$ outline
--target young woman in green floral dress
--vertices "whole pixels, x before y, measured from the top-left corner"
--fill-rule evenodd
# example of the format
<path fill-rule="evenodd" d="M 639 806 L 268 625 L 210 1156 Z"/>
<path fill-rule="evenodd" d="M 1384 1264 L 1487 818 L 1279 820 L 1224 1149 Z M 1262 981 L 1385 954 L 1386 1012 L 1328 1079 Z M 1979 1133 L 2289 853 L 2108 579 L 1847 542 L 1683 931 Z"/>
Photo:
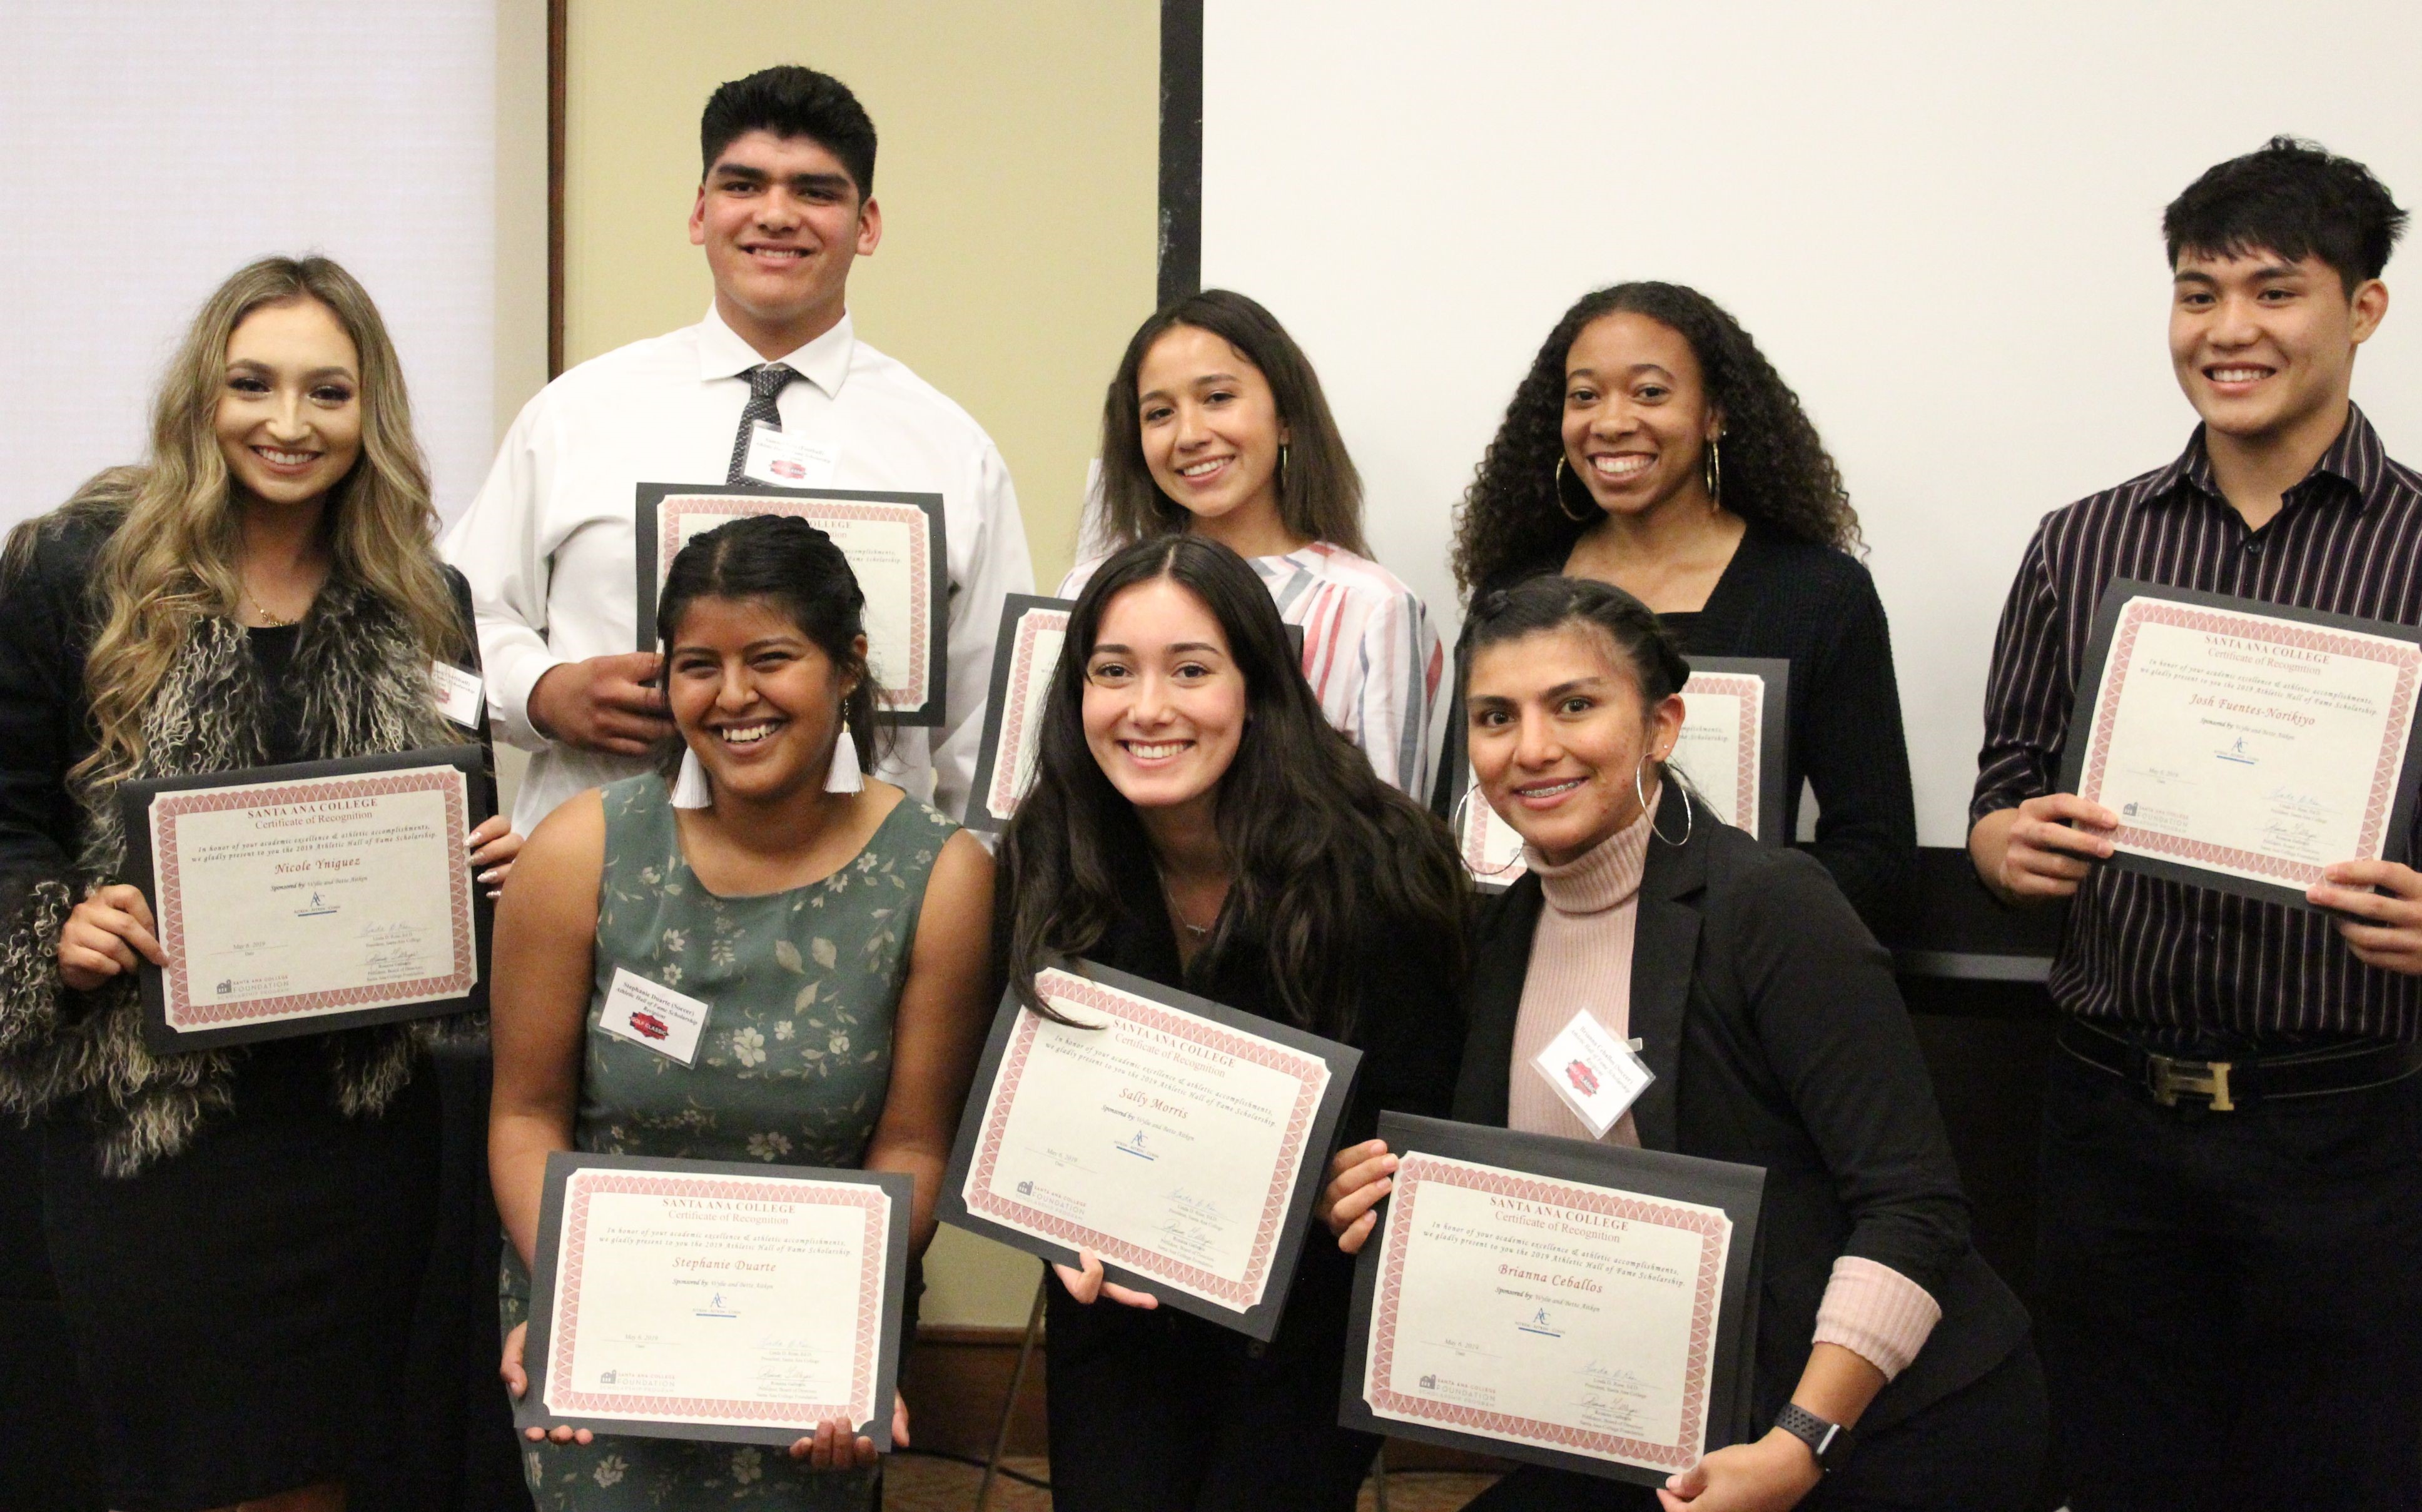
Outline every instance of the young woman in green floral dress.
<path fill-rule="evenodd" d="M 495 1083 L 490 1154 L 499 1208 L 513 1246 L 505 1260 L 503 1375 L 516 1396 L 526 1388 L 522 1347 L 545 1157 L 556 1149 L 905 1172 L 916 1179 L 911 1252 L 920 1255 L 934 1232 L 933 1206 L 996 990 L 987 959 L 993 866 L 983 847 L 924 803 L 856 773 L 872 763 L 873 708 L 859 587 L 831 538 L 801 521 L 760 516 L 701 535 L 675 558 L 657 623 L 682 771 L 621 781 L 566 803 L 532 834 L 498 913 L 495 953 Z M 788 1451 L 558 1430 L 525 1444 L 526 1476 L 541 1509 L 622 1509 L 736 1504 L 749 1507 L 870 1507 L 877 1454 L 847 1423 L 826 1423 Z M 598 1017 L 618 969 L 707 1002 L 712 1008 L 690 1066 L 602 1031 Z M 896 1408 L 893 1435 L 905 1443 L 905 1408 Z"/>

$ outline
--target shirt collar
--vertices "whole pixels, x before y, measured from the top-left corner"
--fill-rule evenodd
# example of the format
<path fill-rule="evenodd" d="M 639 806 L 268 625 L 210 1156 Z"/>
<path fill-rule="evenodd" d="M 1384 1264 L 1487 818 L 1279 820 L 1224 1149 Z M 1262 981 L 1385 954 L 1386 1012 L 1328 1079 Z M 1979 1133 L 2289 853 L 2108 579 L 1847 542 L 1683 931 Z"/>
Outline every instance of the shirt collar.
<path fill-rule="evenodd" d="M 2377 434 L 2358 406 L 2351 403 L 2346 424 L 2305 477 L 2288 491 L 2291 496 L 2307 490 L 2315 477 L 2328 475 L 2351 486 L 2357 508 L 2367 507 L 2380 494 L 2386 476 L 2383 449 Z M 2214 480 L 2206 444 L 2206 427 L 2199 423 L 2181 455 L 2156 475 L 2150 497 L 2173 496 L 2185 486 L 2210 499 L 2223 497 Z"/>
<path fill-rule="evenodd" d="M 829 397 L 837 396 L 850 367 L 855 346 L 853 319 L 845 313 L 832 328 L 776 361 L 789 366 Z M 697 329 L 702 382 L 737 377 L 767 361 L 731 329 L 712 305 Z"/>

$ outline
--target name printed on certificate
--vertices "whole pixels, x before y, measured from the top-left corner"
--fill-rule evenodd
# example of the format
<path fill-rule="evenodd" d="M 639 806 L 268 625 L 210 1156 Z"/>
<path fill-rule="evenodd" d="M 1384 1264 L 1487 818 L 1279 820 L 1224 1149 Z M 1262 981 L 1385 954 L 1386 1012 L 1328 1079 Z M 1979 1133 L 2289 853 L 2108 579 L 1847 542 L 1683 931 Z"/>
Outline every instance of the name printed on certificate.
<path fill-rule="evenodd" d="M 936 702 L 934 669 L 940 657 L 934 628 L 939 613 L 933 597 L 938 513 L 911 502 L 810 497 L 729 489 L 720 491 L 666 491 L 653 504 L 653 549 L 655 587 L 659 592 L 675 556 L 695 537 L 731 521 L 765 513 L 801 517 L 828 534 L 847 558 L 863 594 L 869 668 L 875 681 L 878 709 L 888 711 L 916 710 Z M 654 628 L 652 618 L 638 629 L 653 649 Z"/>
<path fill-rule="evenodd" d="M 547 1328 L 543 1406 L 557 1418 L 630 1420 L 654 1425 L 749 1426 L 810 1432 L 829 1418 L 859 1425 L 889 1418 L 889 1399 L 877 1400 L 885 1268 L 893 1199 L 880 1187 L 864 1183 L 583 1166 L 565 1177 Z"/>
<path fill-rule="evenodd" d="M 1081 1028 L 1019 1009 L 988 1099 L 960 1197 L 969 1213 L 1015 1231 L 1077 1248 L 1089 1247 L 1144 1279 L 1242 1314 L 1262 1302 L 1332 1071 L 1320 1056 L 1072 973 L 1054 969 L 1037 976 L 1038 995 Z"/>
<path fill-rule="evenodd" d="M 157 887 L 156 912 L 169 964 L 161 974 L 165 1021 L 172 1032 L 216 1030 L 464 997 L 480 980 L 473 887 L 468 870 L 466 774 L 452 765 L 163 792 L 149 806 L 149 833 Z"/>
<path fill-rule="evenodd" d="M 1562 1181 L 1416 1151 L 1404 1155 L 1389 1202 L 1367 1348 L 1363 1397 L 1376 1416 L 1504 1440 L 1652 1470 L 1680 1471 L 1701 1458 L 1709 1426 L 1717 1322 L 1733 1224 L 1722 1208 Z"/>
<path fill-rule="evenodd" d="M 2076 791 L 2121 815 L 2116 849 L 2252 881 L 2301 890 L 2320 880 L 2329 863 L 2382 856 L 2414 717 L 2422 648 L 2411 641 L 2147 594 L 2129 599 L 2117 612 Z"/>

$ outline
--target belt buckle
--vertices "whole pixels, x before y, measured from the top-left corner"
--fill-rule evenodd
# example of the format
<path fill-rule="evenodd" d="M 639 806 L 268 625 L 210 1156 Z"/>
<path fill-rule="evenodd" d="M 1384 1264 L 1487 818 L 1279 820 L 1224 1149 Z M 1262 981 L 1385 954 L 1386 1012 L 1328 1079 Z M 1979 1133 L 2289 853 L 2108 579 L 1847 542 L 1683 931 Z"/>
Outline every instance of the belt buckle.
<path fill-rule="evenodd" d="M 2146 1059 L 2146 1081 L 2157 1104 L 2165 1108 L 2176 1107 L 2179 1094 L 2205 1098 L 2211 1112 L 2236 1111 L 2236 1105 L 2230 1098 L 2229 1075 L 2233 1063 L 2225 1061 L 2204 1062 L 2182 1060 L 2147 1052 Z"/>

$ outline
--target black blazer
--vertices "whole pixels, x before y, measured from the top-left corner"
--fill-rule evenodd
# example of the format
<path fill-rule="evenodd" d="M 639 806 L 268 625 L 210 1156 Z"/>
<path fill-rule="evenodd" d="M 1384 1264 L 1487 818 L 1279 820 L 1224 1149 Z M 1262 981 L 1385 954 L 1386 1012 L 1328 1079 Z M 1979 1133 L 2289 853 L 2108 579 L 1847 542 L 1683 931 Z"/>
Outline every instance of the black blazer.
<path fill-rule="evenodd" d="M 1785 790 L 1785 832 L 1797 835 L 1803 778 L 1813 789 L 1820 810 L 1810 851 L 1821 862 L 1871 930 L 1891 939 L 1906 911 L 1916 862 L 1916 832 L 1908 754 L 1884 610 L 1866 568 L 1845 553 L 1752 523 L 1700 614 L 1674 618 L 1685 656 L 1773 658 L 1789 662 Z M 1463 649 L 1459 642 L 1454 706 L 1434 807 L 1444 817 L 1460 795 L 1466 759 L 1461 718 Z M 1483 589 L 1507 588 L 1527 578 L 1562 572 L 1562 553 L 1507 572 Z"/>
<path fill-rule="evenodd" d="M 1643 1147 L 1758 1165 L 1768 1170 L 1761 1229 L 1765 1271 L 1755 1346 L 1754 1398 L 1763 1424 L 1785 1402 L 1803 1370 L 1834 1258 L 1850 1254 L 1888 1266 L 1929 1291 L 1944 1314 L 1919 1357 L 1879 1395 L 1861 1423 L 1864 1431 L 1889 1426 L 1984 1375 L 2024 1341 L 2030 1325 L 2021 1304 L 1970 1246 L 1967 1209 L 1928 1079 L 1885 952 L 1863 927 L 1822 868 L 1799 852 L 1770 849 L 1701 817 L 1679 848 L 1651 837 L 1639 896 L 1628 1024 L 1655 1078 L 1631 1110 Z M 1506 1122 L 1513 1033 L 1543 899 L 1537 877 L 1527 876 L 1484 906 L 1474 934 L 1467 992 L 1469 1030 L 1454 1110 L 1457 1120 L 1501 1127 Z M 1657 823 L 1661 836 L 1686 834 L 1679 789 L 1667 788 Z"/>

